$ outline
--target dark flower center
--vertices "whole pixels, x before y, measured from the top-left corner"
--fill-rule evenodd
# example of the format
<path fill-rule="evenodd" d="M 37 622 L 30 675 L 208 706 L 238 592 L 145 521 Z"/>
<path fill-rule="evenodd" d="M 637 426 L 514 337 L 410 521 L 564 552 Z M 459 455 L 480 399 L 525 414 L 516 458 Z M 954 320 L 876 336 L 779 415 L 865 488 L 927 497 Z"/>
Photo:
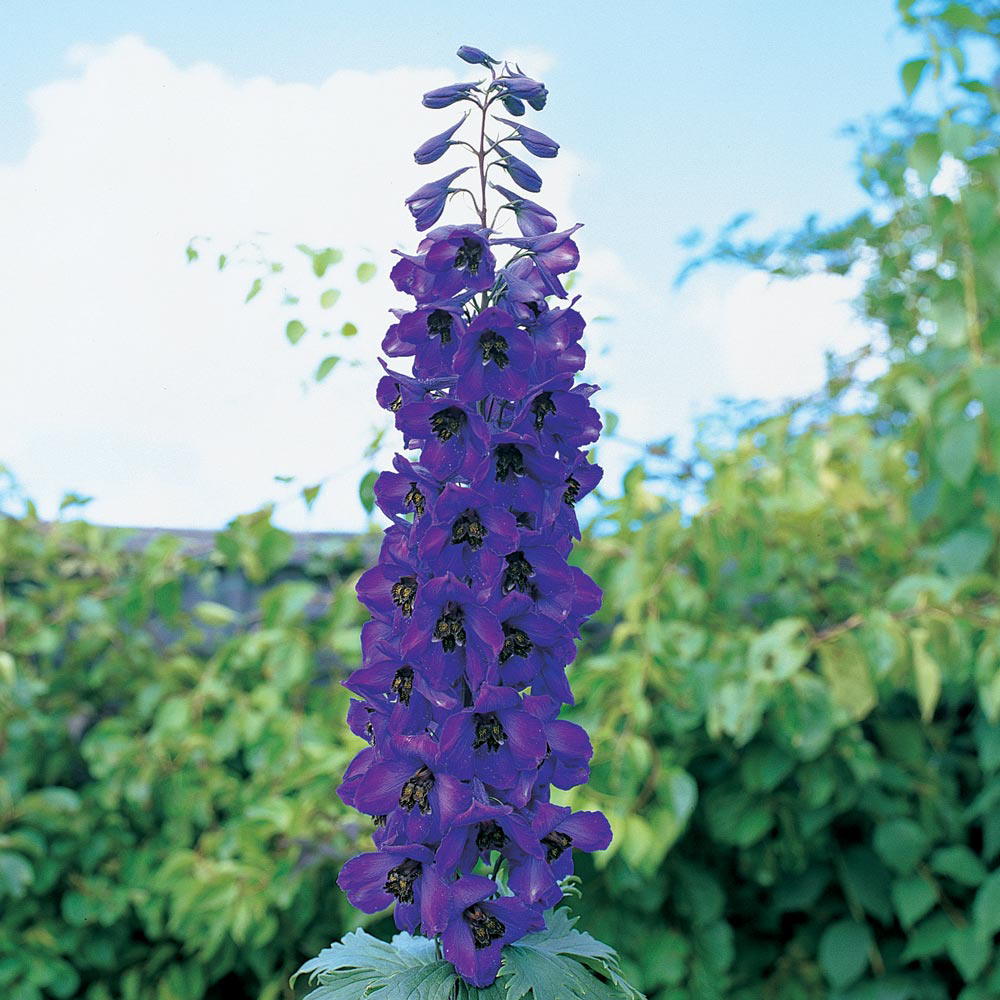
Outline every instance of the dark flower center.
<path fill-rule="evenodd" d="M 413 885 L 422 873 L 422 863 L 408 858 L 403 863 L 389 871 L 387 879 L 384 885 L 384 890 L 394 896 L 402 903 L 410 903 L 414 902 Z"/>
<path fill-rule="evenodd" d="M 387 814 L 379 814 L 373 816 L 373 823 L 376 828 L 383 827 L 386 825 L 387 818 Z"/>
<path fill-rule="evenodd" d="M 425 497 L 417 486 L 416 482 L 410 482 L 410 488 L 404 498 L 404 504 L 414 510 L 416 519 L 422 516 L 425 510 Z"/>
<path fill-rule="evenodd" d="M 416 805 L 422 814 L 429 814 L 431 810 L 429 795 L 434 785 L 435 779 L 427 766 L 421 766 L 417 772 L 409 779 L 403 785 L 399 799 L 399 806 L 406 811 L 411 811 Z"/>
<path fill-rule="evenodd" d="M 452 437 L 458 434 L 465 419 L 465 414 L 459 409 L 455 407 L 449 407 L 431 415 L 429 420 L 431 429 L 441 442 L 446 442 Z"/>
<path fill-rule="evenodd" d="M 445 310 L 435 309 L 427 316 L 427 328 L 429 337 L 440 337 L 442 346 L 447 344 L 452 340 L 453 315 Z"/>
<path fill-rule="evenodd" d="M 508 841 L 507 836 L 499 825 L 493 821 L 480 824 L 476 840 L 476 846 L 481 852 L 485 851 L 502 850 Z"/>
<path fill-rule="evenodd" d="M 567 488 L 564 492 L 563 497 L 564 502 L 570 506 L 574 506 L 580 492 L 580 484 L 572 475 L 566 479 Z"/>
<path fill-rule="evenodd" d="M 496 468 L 496 480 L 504 483 L 512 473 L 516 476 L 523 476 L 525 471 L 522 453 L 516 445 L 505 443 L 497 446 L 495 450 Z"/>
<path fill-rule="evenodd" d="M 504 595 L 508 594 L 515 589 L 523 593 L 533 589 L 529 579 L 534 572 L 534 568 L 526 558 L 523 551 L 517 551 L 506 556 L 507 567 L 502 581 L 501 590 Z"/>
<path fill-rule="evenodd" d="M 464 910 L 463 917 L 471 928 L 474 944 L 477 949 L 484 949 L 489 947 L 493 941 L 501 939 L 506 931 L 505 925 L 498 919 L 488 913 L 477 904 Z"/>
<path fill-rule="evenodd" d="M 404 704 L 409 705 L 412 693 L 413 683 L 413 670 L 408 666 L 404 666 L 397 670 L 392 681 L 390 690 L 398 697 L 398 700 Z"/>
<path fill-rule="evenodd" d="M 551 393 L 547 391 L 536 396 L 531 405 L 531 411 L 534 416 L 534 423 L 536 430 L 542 430 L 546 415 L 556 413 L 556 407 L 551 398 Z"/>
<path fill-rule="evenodd" d="M 529 512 L 523 511 L 511 511 L 514 513 L 517 526 L 524 528 L 529 531 L 534 530 L 534 515 Z"/>
<path fill-rule="evenodd" d="M 455 268 L 460 270 L 467 269 L 471 275 L 477 275 L 483 252 L 483 244 L 477 240 L 466 237 L 462 240 L 462 245 L 456 253 L 454 264 Z"/>
<path fill-rule="evenodd" d="M 508 343 L 506 339 L 495 331 L 489 330 L 480 336 L 479 342 L 482 354 L 482 360 L 484 365 L 492 361 L 496 364 L 498 368 L 503 369 L 509 363 L 508 352 Z"/>
<path fill-rule="evenodd" d="M 505 638 L 499 656 L 499 663 L 504 664 L 513 656 L 527 657 L 533 648 L 533 643 L 524 631 L 514 626 L 504 623 L 502 627 Z"/>
<path fill-rule="evenodd" d="M 557 831 L 553 831 L 545 837 L 541 839 L 540 843 L 546 847 L 546 857 L 547 861 L 551 862 L 557 859 L 569 848 L 572 843 L 572 837 L 561 832 Z"/>
<path fill-rule="evenodd" d="M 507 734 L 498 718 L 494 713 L 484 715 L 474 714 L 475 734 L 472 745 L 475 750 L 485 745 L 487 749 L 494 752 L 499 750 L 507 740 Z"/>
<path fill-rule="evenodd" d="M 415 576 L 404 576 L 391 586 L 391 595 L 393 603 L 399 607 L 405 617 L 410 617 L 413 612 L 413 606 L 418 587 Z"/>
<path fill-rule="evenodd" d="M 466 634 L 464 627 L 464 616 L 461 609 L 449 603 L 440 616 L 434 628 L 433 641 L 441 641 L 443 650 L 447 653 L 454 652 L 457 646 L 465 646 Z"/>
<path fill-rule="evenodd" d="M 472 509 L 468 509 L 457 518 L 452 527 L 451 542 L 455 544 L 467 543 L 471 549 L 478 550 L 483 544 L 484 539 L 489 533 L 487 528 L 482 523 L 477 512 Z"/>
<path fill-rule="evenodd" d="M 397 382 L 396 386 L 397 390 L 397 395 L 394 400 L 390 403 L 389 407 L 390 411 L 394 413 L 398 411 L 402 404 L 401 388 Z"/>

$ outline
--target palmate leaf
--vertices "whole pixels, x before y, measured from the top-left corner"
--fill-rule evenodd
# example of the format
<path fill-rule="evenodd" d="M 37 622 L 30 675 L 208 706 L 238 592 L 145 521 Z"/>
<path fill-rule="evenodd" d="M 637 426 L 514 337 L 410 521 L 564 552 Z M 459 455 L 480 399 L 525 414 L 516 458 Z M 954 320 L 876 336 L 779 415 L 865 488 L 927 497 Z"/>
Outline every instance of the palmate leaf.
<path fill-rule="evenodd" d="M 493 985 L 478 990 L 457 977 L 452 965 L 440 957 L 436 941 L 403 933 L 395 936 L 391 943 L 383 942 L 360 930 L 351 933 L 303 965 L 292 979 L 305 974 L 314 988 L 303 1000 L 538 1000 L 644 1000 L 643 996 L 622 978 L 615 952 L 588 934 L 577 931 L 566 909 L 549 913 L 546 931 L 529 935 L 504 949 L 500 974 Z"/>

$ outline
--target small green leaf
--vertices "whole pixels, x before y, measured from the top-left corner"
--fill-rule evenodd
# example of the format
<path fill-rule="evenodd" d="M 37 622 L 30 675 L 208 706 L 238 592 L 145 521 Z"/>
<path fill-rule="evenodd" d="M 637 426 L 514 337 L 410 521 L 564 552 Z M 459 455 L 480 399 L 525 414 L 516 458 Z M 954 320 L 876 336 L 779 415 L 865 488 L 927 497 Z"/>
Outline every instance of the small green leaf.
<path fill-rule="evenodd" d="M 961 489 L 965 487 L 976 463 L 979 438 L 979 429 L 976 423 L 971 420 L 949 426 L 941 438 L 936 451 L 937 460 L 946 479 L 957 488 Z"/>
<path fill-rule="evenodd" d="M 364 262 L 358 265 L 357 272 L 357 278 L 360 283 L 366 283 L 373 279 L 377 271 L 376 264 L 369 262 Z"/>
<path fill-rule="evenodd" d="M 190 243 L 186 248 L 186 253 L 187 261 L 190 262 L 199 259 L 199 253 Z"/>
<path fill-rule="evenodd" d="M 947 943 L 947 952 L 965 981 L 970 982 L 976 979 L 987 965 L 992 953 L 992 942 L 981 934 L 976 926 L 969 925 L 964 927 L 954 929 Z"/>
<path fill-rule="evenodd" d="M 360 482 L 359 487 L 359 495 L 362 505 L 368 514 L 372 514 L 374 509 L 375 503 L 374 485 L 378 477 L 378 472 L 374 470 L 369 470 L 364 476 Z"/>
<path fill-rule="evenodd" d="M 293 345 L 297 344 L 306 333 L 306 326 L 300 321 L 295 319 L 288 322 L 286 326 L 285 333 L 287 339 Z"/>
<path fill-rule="evenodd" d="M 339 298 L 341 293 L 338 289 L 331 288 L 324 291 L 320 297 L 320 304 L 322 308 L 327 309 L 331 308 L 335 305 Z"/>
<path fill-rule="evenodd" d="M 307 509 L 311 510 L 316 499 L 321 491 L 321 484 L 317 484 L 312 486 L 303 488 L 301 492 Z"/>
<path fill-rule="evenodd" d="M 934 887 L 922 875 L 912 875 L 896 881 L 892 888 L 892 897 L 896 912 L 899 916 L 901 925 L 907 929 L 911 927 L 931 910 L 937 901 L 937 897 Z"/>
<path fill-rule="evenodd" d="M 80 507 L 85 506 L 92 502 L 94 498 L 91 496 L 87 496 L 71 492 L 64 494 L 59 505 L 59 512 L 71 507 Z"/>
<path fill-rule="evenodd" d="M 204 623 L 213 626 L 222 626 L 230 624 L 238 618 L 238 613 L 231 608 L 216 602 L 208 601 L 202 601 L 193 607 L 193 615 Z"/>
<path fill-rule="evenodd" d="M 912 632 L 912 654 L 918 699 L 922 719 L 927 722 L 932 718 L 941 693 L 942 683 L 941 667 L 925 648 L 930 636 L 928 630 L 923 628 L 914 628 Z"/>
<path fill-rule="evenodd" d="M 929 843 L 927 835 L 921 826 L 909 818 L 897 818 L 885 822 L 876 827 L 874 837 L 874 846 L 876 851 L 889 868 L 904 874 L 911 873 L 926 855 L 929 848 Z"/>
<path fill-rule="evenodd" d="M 217 267 L 219 271 L 222 271 L 225 267 L 228 259 L 226 254 L 220 254 L 217 261 Z"/>
<path fill-rule="evenodd" d="M 608 410 L 603 413 L 604 421 L 604 434 L 608 436 L 613 436 L 616 429 L 619 423 L 619 417 L 617 413 Z"/>
<path fill-rule="evenodd" d="M 343 337 L 353 337 L 358 333 L 358 329 L 356 325 L 350 322 L 347 322 L 341 327 L 340 332 Z"/>
<path fill-rule="evenodd" d="M 249 303 L 252 299 L 258 295 L 262 289 L 263 285 L 261 278 L 255 278 L 245 299 L 245 303 Z"/>
<path fill-rule="evenodd" d="M 901 77 L 905 93 L 907 97 L 911 97 L 919 85 L 922 76 L 929 62 L 927 58 L 920 58 L 907 61 L 903 65 L 901 71 Z"/>
<path fill-rule="evenodd" d="M 319 382 L 323 381 L 341 360 L 340 356 L 332 355 L 326 357 L 320 362 L 315 375 L 315 380 Z"/>
<path fill-rule="evenodd" d="M 944 953 L 954 928 L 952 921 L 945 913 L 939 911 L 932 914 L 922 923 L 910 931 L 905 949 L 901 959 L 906 962 L 930 958 Z"/>
<path fill-rule="evenodd" d="M 1000 928 L 1000 870 L 993 872 L 982 885 L 976 895 L 973 905 L 973 914 L 975 925 L 980 933 L 991 938 Z"/>
<path fill-rule="evenodd" d="M 965 845 L 955 845 L 938 849 L 931 857 L 930 864 L 934 872 L 967 886 L 978 886 L 987 878 L 987 871 L 983 863 L 975 853 Z"/>
<path fill-rule="evenodd" d="M 858 980 L 868 967 L 869 957 L 869 949 L 872 943 L 871 933 L 866 925 L 850 921 L 839 921 L 830 926 L 824 933 L 819 942 L 818 957 L 820 966 L 824 974 L 833 987 L 839 990 L 844 989 Z"/>
<path fill-rule="evenodd" d="M 0 854 L 0 899 L 5 895 L 15 899 L 23 898 L 26 894 L 35 877 L 35 871 L 30 862 L 20 854 L 3 850 Z"/>

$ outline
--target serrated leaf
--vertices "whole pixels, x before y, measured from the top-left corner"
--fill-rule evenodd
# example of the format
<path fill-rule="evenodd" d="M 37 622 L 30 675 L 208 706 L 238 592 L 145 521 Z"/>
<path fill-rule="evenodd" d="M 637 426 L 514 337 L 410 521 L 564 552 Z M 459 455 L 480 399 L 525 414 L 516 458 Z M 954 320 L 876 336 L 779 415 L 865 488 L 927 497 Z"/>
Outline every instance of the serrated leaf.
<path fill-rule="evenodd" d="M 371 262 L 363 262 L 357 266 L 357 278 L 360 283 L 366 283 L 374 278 L 377 271 L 376 265 Z"/>

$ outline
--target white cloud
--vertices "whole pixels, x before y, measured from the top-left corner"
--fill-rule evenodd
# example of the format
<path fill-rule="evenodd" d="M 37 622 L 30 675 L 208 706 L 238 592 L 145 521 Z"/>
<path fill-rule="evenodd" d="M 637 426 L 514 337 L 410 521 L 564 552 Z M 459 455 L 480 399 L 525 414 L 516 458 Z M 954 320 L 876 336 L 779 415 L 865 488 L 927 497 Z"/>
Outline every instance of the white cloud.
<path fill-rule="evenodd" d="M 0 340 L 0 452 L 50 515 L 65 488 L 97 495 L 89 515 L 108 522 L 213 525 L 278 493 L 272 475 L 294 473 L 304 486 L 334 471 L 336 475 L 309 522 L 314 526 L 358 527 L 362 519 L 355 492 L 371 424 L 383 419 L 372 399 L 374 380 L 342 367 L 321 387 L 303 394 L 300 381 L 327 352 L 373 360 L 391 306 L 405 303 L 389 286 L 390 246 L 417 242 L 402 199 L 450 167 L 418 168 L 410 152 L 459 114 L 421 109 L 418 95 L 453 78 L 450 70 L 402 69 L 373 73 L 338 71 L 318 86 L 232 79 L 208 64 L 183 69 L 139 39 L 129 36 L 104 47 L 75 46 L 68 57 L 80 75 L 43 86 L 29 96 L 38 136 L 22 163 L 0 166 L 0 204 L 4 204 L 5 239 L 0 247 L 7 329 Z M 329 273 L 344 298 L 324 319 L 337 327 L 349 318 L 363 331 L 352 343 L 311 333 L 292 351 L 279 333 L 292 314 L 267 294 L 240 308 L 253 269 L 223 272 L 185 262 L 184 247 L 194 234 L 211 234 L 220 250 L 258 230 L 267 232 L 266 246 L 279 259 L 301 257 L 289 248 L 297 242 L 345 248 L 349 262 L 373 258 L 381 268 L 377 280 L 358 289 L 343 264 Z M 569 154 L 548 168 L 554 210 L 565 214 L 571 177 L 580 165 Z M 324 287 L 308 276 L 289 281 L 315 295 Z M 297 504 L 282 512 L 290 525 L 307 523 Z"/>
<path fill-rule="evenodd" d="M 391 305 L 405 305 L 388 282 L 392 245 L 412 250 L 418 240 L 402 199 L 426 180 L 451 170 L 450 159 L 430 169 L 413 165 L 410 153 L 423 139 L 456 120 L 458 111 L 431 112 L 419 106 L 419 94 L 455 78 L 452 70 L 403 68 L 377 73 L 338 71 L 318 86 L 234 79 L 209 64 L 183 68 L 135 37 L 98 47 L 76 47 L 69 55 L 78 75 L 48 84 L 29 95 L 38 135 L 22 162 L 0 165 L 0 205 L 4 206 L 5 239 L 0 245 L 6 327 L 0 335 L 0 461 L 9 462 L 50 517 L 65 489 L 97 496 L 87 515 L 109 523 L 217 526 L 233 515 L 283 493 L 273 475 L 296 475 L 280 517 L 289 527 L 352 529 L 364 522 L 355 493 L 371 428 L 384 419 L 373 401 L 374 361 Z M 823 278 L 770 286 L 759 276 L 727 271 L 696 277 L 678 297 L 645 285 L 611 249 L 591 245 L 586 228 L 580 235 L 585 313 L 613 315 L 615 323 L 592 326 L 590 379 L 609 385 L 599 402 L 620 412 L 622 432 L 639 439 L 682 431 L 721 394 L 777 397 L 811 388 L 822 376 L 822 347 L 844 347 L 857 331 L 838 287 Z M 259 230 L 267 252 L 294 265 L 247 307 L 239 305 L 255 273 L 253 264 L 217 273 L 208 260 L 188 266 L 183 248 L 195 234 L 211 235 L 213 251 L 225 250 Z M 546 204 L 569 224 L 573 184 L 589 166 L 565 148 L 557 161 L 545 161 Z M 341 247 L 348 255 L 322 285 L 311 277 L 294 243 Z M 304 303 L 293 312 L 280 302 L 282 284 L 315 297 L 329 283 L 344 295 L 329 313 Z M 329 352 L 347 359 L 323 385 L 303 392 L 302 381 Z M 311 517 L 294 498 L 297 489 L 333 474 Z M 293 315 L 309 324 L 309 334 L 291 350 L 280 332 Z M 379 277 L 363 287 L 349 278 L 355 264 L 365 259 L 377 261 Z M 347 320 L 362 330 L 351 342 L 318 334 Z M 609 453 L 608 483 L 615 483 L 629 457 Z M 532 72 L 544 73 L 545 53 L 517 53 Z"/>

